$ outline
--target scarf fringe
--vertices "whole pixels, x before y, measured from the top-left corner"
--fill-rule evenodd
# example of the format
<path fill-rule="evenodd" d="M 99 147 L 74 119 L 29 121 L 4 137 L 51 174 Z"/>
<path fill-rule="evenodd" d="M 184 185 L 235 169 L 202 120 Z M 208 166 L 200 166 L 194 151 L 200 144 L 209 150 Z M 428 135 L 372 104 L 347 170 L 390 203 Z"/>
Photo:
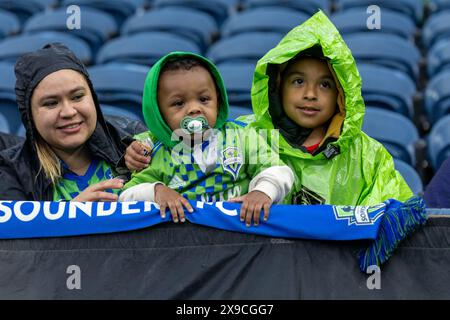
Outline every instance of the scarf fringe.
<path fill-rule="evenodd" d="M 387 210 L 382 219 L 377 237 L 368 248 L 360 251 L 358 255 L 359 267 L 362 272 L 366 272 L 367 268 L 372 265 L 379 266 L 388 260 L 398 246 L 400 242 L 413 233 L 426 222 L 426 215 L 425 204 L 422 198 L 418 197 L 413 197 L 399 206 Z"/>

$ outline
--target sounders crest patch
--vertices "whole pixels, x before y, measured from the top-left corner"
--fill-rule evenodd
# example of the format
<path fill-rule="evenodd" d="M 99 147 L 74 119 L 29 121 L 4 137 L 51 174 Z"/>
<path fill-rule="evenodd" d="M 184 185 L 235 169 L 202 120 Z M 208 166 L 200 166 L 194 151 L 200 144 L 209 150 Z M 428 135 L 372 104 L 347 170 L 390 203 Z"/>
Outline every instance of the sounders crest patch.
<path fill-rule="evenodd" d="M 341 220 L 345 219 L 348 220 L 348 225 L 372 225 L 385 213 L 386 204 L 380 204 L 375 206 L 333 206 L 334 215 L 337 220 Z"/>
<path fill-rule="evenodd" d="M 243 161 L 239 148 L 235 147 L 227 147 L 222 153 L 222 165 L 224 170 L 232 174 L 233 177 L 235 181 L 236 180 L 243 163 Z"/>

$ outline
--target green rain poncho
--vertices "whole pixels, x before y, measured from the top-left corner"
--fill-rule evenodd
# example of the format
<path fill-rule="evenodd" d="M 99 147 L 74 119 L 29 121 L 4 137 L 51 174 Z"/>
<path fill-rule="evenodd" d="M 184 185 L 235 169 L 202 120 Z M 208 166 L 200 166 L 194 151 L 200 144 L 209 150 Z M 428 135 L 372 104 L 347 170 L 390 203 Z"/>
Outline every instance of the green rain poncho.
<path fill-rule="evenodd" d="M 315 204 L 322 203 L 340 205 L 374 205 L 390 198 L 405 201 L 413 195 L 401 175 L 395 170 L 392 157 L 380 143 L 369 137 L 361 131 L 365 108 L 361 92 L 361 79 L 354 58 L 336 28 L 320 10 L 304 23 L 290 31 L 278 44 L 258 61 L 254 75 L 252 90 L 252 102 L 255 120 L 250 117 L 241 119 L 260 129 L 274 129 L 270 109 L 281 108 L 274 87 L 274 77 L 278 77 L 279 73 L 272 70 L 277 70 L 301 52 L 314 46 L 321 46 L 324 56 L 328 58 L 340 93 L 338 99 L 339 111 L 331 122 L 329 129 L 318 154 L 312 155 L 288 143 L 281 133 L 279 142 L 281 159 L 294 170 L 297 176 L 296 183 L 288 202 L 304 204 Z"/>

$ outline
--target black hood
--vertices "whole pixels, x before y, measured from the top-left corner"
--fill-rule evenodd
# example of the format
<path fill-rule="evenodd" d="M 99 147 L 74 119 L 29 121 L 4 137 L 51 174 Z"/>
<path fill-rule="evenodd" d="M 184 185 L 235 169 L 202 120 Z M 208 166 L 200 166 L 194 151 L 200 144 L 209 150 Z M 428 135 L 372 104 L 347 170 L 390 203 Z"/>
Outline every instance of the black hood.
<path fill-rule="evenodd" d="M 15 88 L 17 104 L 20 112 L 23 124 L 26 130 L 26 136 L 28 141 L 33 149 L 37 133 L 32 120 L 31 105 L 31 97 L 34 90 L 39 83 L 48 75 L 54 72 L 64 69 L 72 69 L 82 74 L 85 78 L 89 86 L 95 104 L 97 115 L 97 123 L 96 128 L 88 143 L 89 149 L 96 148 L 95 143 L 99 139 L 103 141 L 109 140 L 112 147 L 114 144 L 99 105 L 98 99 L 86 68 L 82 62 L 78 59 L 72 51 L 62 44 L 58 43 L 51 43 L 46 45 L 41 49 L 34 52 L 23 55 L 17 61 L 15 66 L 16 84 Z M 108 148 L 103 150 L 105 160 L 116 162 L 120 155 L 114 152 L 118 148 Z"/>

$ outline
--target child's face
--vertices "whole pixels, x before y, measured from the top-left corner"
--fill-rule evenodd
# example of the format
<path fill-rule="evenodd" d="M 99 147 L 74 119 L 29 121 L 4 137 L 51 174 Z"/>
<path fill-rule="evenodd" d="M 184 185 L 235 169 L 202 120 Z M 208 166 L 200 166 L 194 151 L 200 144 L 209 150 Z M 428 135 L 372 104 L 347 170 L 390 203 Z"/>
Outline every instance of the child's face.
<path fill-rule="evenodd" d="M 323 126 L 335 113 L 338 93 L 335 82 L 326 62 L 312 58 L 303 58 L 289 66 L 285 72 L 281 80 L 282 101 L 284 109 L 289 118 L 302 127 L 313 129 Z"/>
<path fill-rule="evenodd" d="M 194 67 L 189 70 L 182 70 L 166 71 L 160 76 L 158 86 L 158 104 L 162 115 L 165 121 L 172 131 L 179 129 L 181 120 L 186 116 L 194 117 L 203 116 L 206 118 L 210 127 L 214 127 L 218 113 L 218 98 L 214 81 L 208 70 L 202 67 Z"/>

